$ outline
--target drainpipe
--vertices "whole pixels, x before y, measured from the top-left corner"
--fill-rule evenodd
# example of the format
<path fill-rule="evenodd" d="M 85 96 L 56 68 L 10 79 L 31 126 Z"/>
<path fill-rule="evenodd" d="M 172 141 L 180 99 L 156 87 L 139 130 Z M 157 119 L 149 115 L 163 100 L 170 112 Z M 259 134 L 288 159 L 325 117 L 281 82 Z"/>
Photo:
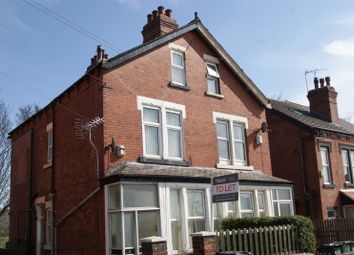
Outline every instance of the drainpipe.
<path fill-rule="evenodd" d="M 55 203 L 55 192 L 56 194 L 55 187 L 55 167 L 56 159 L 55 154 L 56 148 L 55 129 L 56 131 L 55 114 L 55 106 L 53 106 L 52 109 L 52 161 L 51 182 L 51 195 L 50 193 L 52 205 L 51 212 L 51 228 L 52 232 L 51 237 L 51 255 L 55 255 L 56 253 L 56 241 L 57 243 L 55 232 L 56 234 L 55 224 L 54 226 L 55 212 L 55 208 L 56 210 Z"/>
<path fill-rule="evenodd" d="M 33 128 L 31 128 L 30 133 L 30 157 L 29 176 L 29 207 L 28 226 L 29 235 L 28 238 L 28 254 L 31 254 L 32 246 L 32 202 L 33 198 L 32 197 L 33 190 L 32 183 L 33 177 L 32 179 L 33 171 L 33 161 L 34 156 L 33 143 Z"/>
<path fill-rule="evenodd" d="M 308 193 L 309 195 L 308 188 L 307 171 L 305 162 L 304 147 L 304 140 L 302 139 L 301 138 L 299 143 L 300 155 L 301 163 L 303 175 L 304 190 L 305 200 L 305 212 L 307 216 L 309 213 L 309 200 Z"/>

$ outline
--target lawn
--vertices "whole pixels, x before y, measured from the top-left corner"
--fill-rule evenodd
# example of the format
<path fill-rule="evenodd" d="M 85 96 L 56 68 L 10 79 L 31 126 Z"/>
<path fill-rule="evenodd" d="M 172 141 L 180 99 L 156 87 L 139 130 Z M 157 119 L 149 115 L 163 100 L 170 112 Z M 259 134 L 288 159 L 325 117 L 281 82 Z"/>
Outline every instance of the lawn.
<path fill-rule="evenodd" d="M 6 242 L 8 241 L 8 237 L 0 237 L 0 249 L 3 248 L 7 247 L 6 246 Z"/>

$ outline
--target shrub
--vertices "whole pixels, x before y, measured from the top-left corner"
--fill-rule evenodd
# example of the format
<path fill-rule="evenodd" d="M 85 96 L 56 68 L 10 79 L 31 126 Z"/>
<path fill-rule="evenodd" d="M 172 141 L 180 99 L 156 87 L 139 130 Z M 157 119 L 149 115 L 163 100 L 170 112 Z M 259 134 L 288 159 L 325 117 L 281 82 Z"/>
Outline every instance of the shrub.
<path fill-rule="evenodd" d="M 221 221 L 221 226 L 223 230 L 230 229 L 237 229 L 259 227 L 263 227 L 283 225 L 293 224 L 296 228 L 296 245 L 299 252 L 307 252 L 314 253 L 316 250 L 316 240 L 314 232 L 314 226 L 312 222 L 309 218 L 302 216 L 295 215 L 295 216 L 268 217 L 260 217 L 238 218 L 226 218 Z"/>

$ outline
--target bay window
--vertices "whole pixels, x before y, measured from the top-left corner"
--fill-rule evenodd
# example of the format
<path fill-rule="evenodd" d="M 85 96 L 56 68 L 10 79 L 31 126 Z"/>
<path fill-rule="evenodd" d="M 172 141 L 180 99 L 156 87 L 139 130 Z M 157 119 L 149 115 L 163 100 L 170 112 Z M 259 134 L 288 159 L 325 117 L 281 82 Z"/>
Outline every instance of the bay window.
<path fill-rule="evenodd" d="M 139 253 L 140 239 L 145 237 L 158 236 L 160 232 L 160 228 L 159 224 L 160 220 L 160 211 L 158 201 L 158 194 L 156 185 L 152 184 L 115 184 L 108 187 L 108 214 L 110 243 L 110 247 L 112 254 L 135 254 Z"/>

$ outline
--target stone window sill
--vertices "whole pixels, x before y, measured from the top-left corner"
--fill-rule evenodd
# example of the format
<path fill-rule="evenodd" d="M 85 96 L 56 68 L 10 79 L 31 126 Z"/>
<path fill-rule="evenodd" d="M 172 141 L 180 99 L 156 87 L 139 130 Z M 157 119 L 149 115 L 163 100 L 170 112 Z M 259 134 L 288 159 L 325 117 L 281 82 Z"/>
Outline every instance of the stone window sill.
<path fill-rule="evenodd" d="M 223 99 L 224 97 L 224 95 L 214 93 L 210 92 L 206 91 L 208 92 L 205 92 L 206 97 L 207 96 L 214 97 L 219 99 Z"/>
<path fill-rule="evenodd" d="M 253 166 L 236 165 L 230 165 L 219 163 L 217 163 L 216 166 L 216 168 L 225 169 L 242 170 L 250 171 L 254 170 Z"/>
<path fill-rule="evenodd" d="M 348 188 L 354 188 L 354 184 L 352 183 L 345 183 L 345 187 Z"/>
<path fill-rule="evenodd" d="M 191 89 L 187 84 L 183 86 L 183 85 L 172 83 L 174 82 L 170 82 L 169 84 L 169 88 L 170 87 L 183 90 L 188 91 L 192 90 Z"/>
<path fill-rule="evenodd" d="M 149 158 L 142 156 L 141 155 L 138 159 L 138 162 L 142 163 L 155 164 L 167 165 L 182 166 L 189 167 L 190 165 L 190 161 L 180 160 L 181 161 L 175 160 L 159 159 Z"/>
<path fill-rule="evenodd" d="M 323 184 L 323 188 L 326 189 L 333 189 L 337 186 L 334 184 Z"/>
<path fill-rule="evenodd" d="M 49 162 L 43 165 L 43 169 L 44 169 L 48 168 L 52 166 L 52 162 Z"/>

